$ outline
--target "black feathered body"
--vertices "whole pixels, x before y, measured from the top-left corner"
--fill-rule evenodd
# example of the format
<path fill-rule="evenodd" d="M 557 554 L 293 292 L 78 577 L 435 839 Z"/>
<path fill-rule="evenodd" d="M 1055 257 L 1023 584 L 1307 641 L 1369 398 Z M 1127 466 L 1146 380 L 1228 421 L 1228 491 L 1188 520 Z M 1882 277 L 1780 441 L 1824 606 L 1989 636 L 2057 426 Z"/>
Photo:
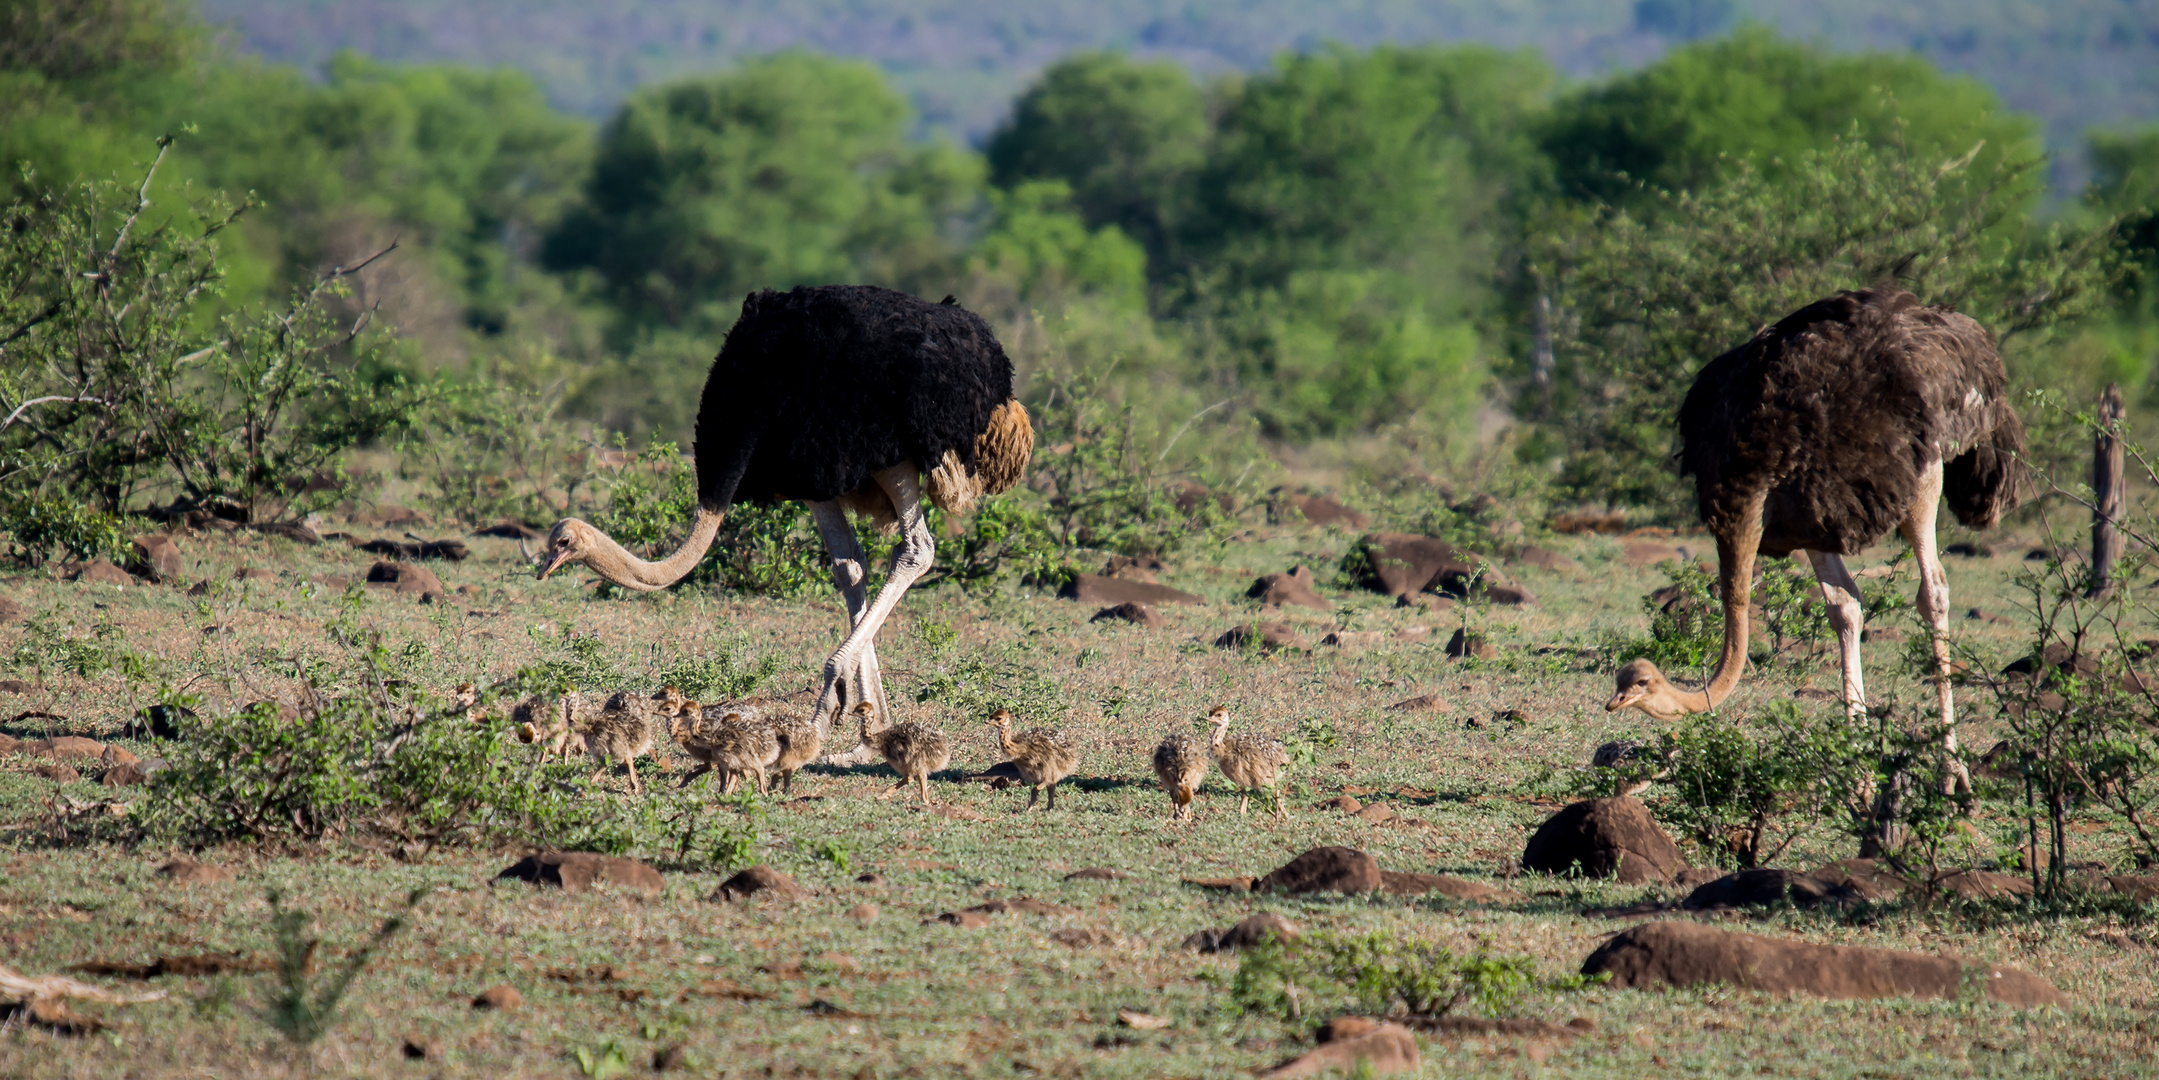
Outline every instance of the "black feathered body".
<path fill-rule="evenodd" d="M 1696 477 L 1700 513 L 1715 533 L 1735 527 L 1749 500 L 1765 492 L 1760 554 L 1777 557 L 1802 549 L 1852 556 L 1882 537 L 1905 519 L 1923 475 L 1937 459 L 1945 463 L 1944 489 L 1951 511 L 1967 526 L 1988 527 L 2016 503 L 2024 439 L 2020 422 L 2008 399 L 2005 370 L 1989 334 L 1973 320 L 1948 308 L 1922 305 L 1907 291 L 1886 288 L 1844 292 L 1804 307 L 1708 364 L 1697 377 L 1680 411 L 1683 471 Z"/>
<path fill-rule="evenodd" d="M 990 426 L 992 413 L 1011 398 L 1013 367 L 984 319 L 952 303 L 931 303 L 896 291 L 869 286 L 820 286 L 751 294 L 711 368 L 701 399 L 695 445 L 700 501 L 709 510 L 723 510 L 734 500 L 836 500 L 865 486 L 876 472 L 910 461 L 927 471 L 952 454 L 969 469 L 976 465 L 976 441 Z"/>

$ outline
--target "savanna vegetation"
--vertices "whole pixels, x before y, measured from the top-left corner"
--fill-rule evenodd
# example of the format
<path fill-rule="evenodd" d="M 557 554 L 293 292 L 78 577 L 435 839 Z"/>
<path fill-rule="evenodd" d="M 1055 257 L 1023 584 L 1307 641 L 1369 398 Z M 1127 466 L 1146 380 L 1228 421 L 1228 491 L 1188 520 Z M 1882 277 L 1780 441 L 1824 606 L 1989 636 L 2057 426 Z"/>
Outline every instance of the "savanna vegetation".
<path fill-rule="evenodd" d="M 1341 1012 L 1591 1021 L 1587 1035 L 1433 1037 L 1427 1068 L 1642 1072 L 2103 1072 L 2149 1057 L 2151 905 L 2106 883 L 2159 861 L 2150 466 L 2134 435 L 2159 396 L 2159 128 L 2089 132 L 2090 187 L 2060 198 L 2040 122 L 1919 58 L 1802 45 L 1711 3 L 1637 5 L 1677 46 L 1653 64 L 1586 82 L 1535 52 L 1482 46 L 1316 45 L 1231 76 L 1098 50 L 1051 63 L 976 147 L 933 133 L 895 81 L 872 64 L 796 49 L 638 87 L 602 122 L 559 110 L 525 73 L 337 54 L 319 76 L 240 55 L 187 10 L 156 0 L 0 0 L 0 631 L 9 739 L 89 736 L 162 765 L 130 787 L 118 754 L 63 773 L 23 751 L 0 755 L 0 938 L 9 968 L 157 979 L 168 999 L 101 1011 L 103 1036 L 26 1011 L 0 1035 L 9 1074 L 388 1072 L 413 1056 L 444 1072 L 606 1076 L 669 1066 L 733 1075 L 1215 1075 L 1306 1049 L 1313 1021 Z M 685 445 L 705 367 L 748 291 L 841 280 L 957 297 L 997 328 L 1038 428 L 1028 483 L 937 529 L 938 560 L 879 643 L 894 701 L 955 737 L 937 809 L 880 802 L 882 768 L 810 769 L 794 797 L 682 789 L 663 749 L 642 794 L 518 740 L 508 705 L 534 695 L 679 687 L 694 698 L 801 703 L 841 626 L 821 547 L 800 506 L 741 506 L 685 584 L 650 596 L 531 578 L 512 538 L 573 512 L 641 551 L 671 550 L 695 506 Z M 1866 560 L 1871 713 L 1844 716 L 1818 594 L 1795 565 L 1767 566 L 1749 686 L 1729 709 L 1668 726 L 1598 710 L 1616 663 L 1637 655 L 1697 675 L 1717 650 L 1708 583 L 1692 508 L 1672 465 L 1675 402 L 1701 363 L 1808 299 L 1887 280 L 1973 314 L 1999 338 L 2033 445 L 2027 507 L 1951 565 L 1972 791 L 1944 794 L 1925 736 L 1930 660 L 1899 543 Z M 1521 875 L 1524 836 L 1563 801 L 1640 786 L 1651 810 L 1697 867 L 1817 866 L 1886 839 L 1911 891 L 1881 902 L 1759 916 L 1799 938 L 1966 954 L 2043 973 L 2074 1005 L 2024 1014 L 1978 1001 L 1791 1002 L 1717 989 L 1643 995 L 1574 977 L 1610 910 L 1677 899 L 1668 887 Z M 1211 779 L 1195 826 L 1171 829 L 1146 763 L 1155 742 L 1226 700 L 1240 725 L 1286 741 L 1290 816 L 1239 818 Z M 1262 872 L 1321 842 L 1492 887 L 1477 900 L 1249 897 L 1182 883 Z M 993 822 L 1015 793 L 964 779 L 997 761 L 983 720 L 996 707 L 1072 733 L 1084 762 L 1051 816 Z M 1507 607 L 1476 585 L 1400 603 L 1371 591 L 1370 530 L 1423 533 L 1478 552 L 1534 602 Z M 666 876 L 657 894 L 545 892 L 492 876 L 520 853 L 560 849 L 632 855 Z M 1195 595 L 1159 629 L 1097 622 L 1057 590 L 1116 557 Z M 2129 437 L 2128 552 L 2103 590 L 2082 571 L 2093 436 Z M 1305 923 L 1303 944 L 1199 955 L 1179 943 L 1262 909 Z M 707 901 L 726 875 L 758 862 L 791 872 L 812 894 L 794 903 Z M 423 601 L 365 580 L 363 545 L 438 568 Z M 1326 610 L 1259 609 L 1255 575 L 1311 567 Z M 1059 905 L 965 929 L 938 916 L 1020 894 Z M 186 889 L 151 872 L 183 852 L 240 875 Z M 2020 883 L 1991 895 L 1925 888 L 1973 868 Z M 473 1012 L 474 993 L 516 987 L 524 1008 Z M 2129 402 L 2123 425 L 2089 412 L 2108 383 Z M 1615 768 L 1584 766 L 1599 743 L 1625 741 Z M 1379 802 L 1387 815 L 1344 815 L 1338 795 Z M 1133 876 L 1068 882 L 1087 865 Z"/>

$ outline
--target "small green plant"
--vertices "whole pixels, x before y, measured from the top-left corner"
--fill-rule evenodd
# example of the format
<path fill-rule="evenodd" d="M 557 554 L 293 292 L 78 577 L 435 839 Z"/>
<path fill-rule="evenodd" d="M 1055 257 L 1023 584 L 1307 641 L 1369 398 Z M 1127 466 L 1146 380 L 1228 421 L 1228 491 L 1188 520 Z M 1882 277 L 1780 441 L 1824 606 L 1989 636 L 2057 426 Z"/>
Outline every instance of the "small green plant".
<path fill-rule="evenodd" d="M 1386 934 L 1340 935 L 1323 933 L 1288 942 L 1271 935 L 1241 954 L 1239 967 L 1230 984 L 1231 1007 L 1241 1013 L 1297 1019 L 1307 1012 L 1353 1009 L 1377 1016 L 1400 1012 L 1436 1019 L 1467 1007 L 1492 1018 L 1510 1015 L 1532 993 L 1575 992 L 1593 981 L 1577 974 L 1548 979 L 1538 977 L 1533 957 L 1497 956 L 1484 949 L 1465 957 L 1439 945 L 1403 940 Z"/>
<path fill-rule="evenodd" d="M 1756 720 L 1763 733 L 1757 736 L 1713 712 L 1689 716 L 1662 737 L 1661 762 L 1669 795 L 1654 806 L 1659 814 L 1708 851 L 1742 869 L 1763 865 L 1782 853 L 1816 821 L 1827 794 L 1821 783 L 1825 754 L 1816 730 L 1790 701 L 1772 702 Z"/>
<path fill-rule="evenodd" d="M 37 494 L 13 500 L 0 514 L 0 532 L 8 539 L 8 556 L 32 567 L 42 566 L 58 554 L 73 562 L 100 558 L 120 560 L 128 545 L 124 523 L 118 518 L 71 498 L 50 494 Z"/>
<path fill-rule="evenodd" d="M 271 890 L 268 895 L 277 960 L 276 982 L 254 1014 L 297 1047 L 304 1048 L 319 1040 L 337 1022 L 340 1007 L 352 984 L 387 941 L 401 931 L 425 894 L 425 888 L 410 891 L 400 912 L 388 918 L 371 938 L 324 981 L 313 975 L 315 957 L 320 941 L 307 935 L 311 917 L 306 911 L 284 907 L 278 890 Z"/>
<path fill-rule="evenodd" d="M 836 869 L 842 873 L 848 872 L 851 868 L 851 849 L 837 841 L 829 839 L 813 842 L 805 838 L 798 837 L 795 841 L 796 850 L 806 857 L 831 864 Z"/>
<path fill-rule="evenodd" d="M 1316 766 L 1324 752 L 1334 750 L 1340 743 L 1340 736 L 1333 722 L 1325 717 L 1307 717 L 1300 719 L 1297 734 L 1286 741 L 1285 749 L 1289 758 L 1290 772 L 1307 772 Z"/>
<path fill-rule="evenodd" d="M 655 679 L 659 685 L 675 687 L 692 700 L 708 702 L 740 699 L 751 695 L 778 672 L 781 659 L 775 654 L 765 654 L 752 663 L 744 659 L 740 641 L 724 645 L 711 654 L 681 657 L 661 670 Z"/>
<path fill-rule="evenodd" d="M 608 1080 L 628 1073 L 631 1067 L 627 1049 L 617 1039 L 609 1038 L 592 1047 L 576 1049 L 573 1054 L 582 1075 L 593 1080 Z"/>

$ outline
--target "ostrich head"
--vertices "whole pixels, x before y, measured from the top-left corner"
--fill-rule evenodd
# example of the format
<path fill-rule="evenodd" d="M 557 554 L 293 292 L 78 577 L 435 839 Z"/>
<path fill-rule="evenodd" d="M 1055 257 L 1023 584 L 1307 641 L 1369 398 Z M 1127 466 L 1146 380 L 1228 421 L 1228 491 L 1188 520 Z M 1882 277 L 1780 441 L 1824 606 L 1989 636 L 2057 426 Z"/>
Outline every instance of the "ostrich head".
<path fill-rule="evenodd" d="M 1227 705 L 1216 705 L 1209 712 L 1207 718 L 1209 723 L 1217 730 L 1226 728 L 1230 722 L 1230 711 Z"/>
<path fill-rule="evenodd" d="M 1622 666 L 1617 672 L 1615 694 L 1605 705 L 1608 712 L 1632 706 L 1659 720 L 1671 721 L 1697 710 L 1689 707 L 1685 694 L 1672 684 L 1651 660 L 1636 659 Z"/>
<path fill-rule="evenodd" d="M 989 719 L 988 723 L 1002 733 L 1009 733 L 1013 717 L 1009 710 L 1000 707 Z"/>
<path fill-rule="evenodd" d="M 874 704 L 868 701 L 862 701 L 853 707 L 852 712 L 860 724 L 862 739 L 865 743 L 872 743 L 870 726 L 876 715 L 876 710 Z"/>
<path fill-rule="evenodd" d="M 653 694 L 653 699 L 657 704 L 657 709 L 662 715 L 673 716 L 681 715 L 692 706 L 679 689 L 673 686 L 666 686 Z"/>
<path fill-rule="evenodd" d="M 599 530 L 578 518 L 565 518 L 555 523 L 547 535 L 544 548 L 539 556 L 528 556 L 537 568 L 537 577 L 543 580 L 569 562 L 588 562 L 597 553 L 614 546 Z"/>

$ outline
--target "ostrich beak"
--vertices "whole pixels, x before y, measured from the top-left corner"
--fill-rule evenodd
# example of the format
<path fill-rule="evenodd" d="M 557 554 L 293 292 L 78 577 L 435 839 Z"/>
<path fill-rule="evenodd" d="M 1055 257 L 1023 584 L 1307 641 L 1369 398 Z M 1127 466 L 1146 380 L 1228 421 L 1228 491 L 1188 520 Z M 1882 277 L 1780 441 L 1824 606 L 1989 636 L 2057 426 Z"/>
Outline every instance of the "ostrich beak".
<path fill-rule="evenodd" d="M 539 580 L 545 580 L 564 564 L 573 558 L 574 552 L 566 549 L 540 568 L 537 575 Z M 534 562 L 538 566 L 538 559 Z"/>
<path fill-rule="evenodd" d="M 1638 703 L 1648 692 L 1644 686 L 1636 685 L 1615 694 L 1607 703 L 1605 707 L 1609 713 Z"/>

